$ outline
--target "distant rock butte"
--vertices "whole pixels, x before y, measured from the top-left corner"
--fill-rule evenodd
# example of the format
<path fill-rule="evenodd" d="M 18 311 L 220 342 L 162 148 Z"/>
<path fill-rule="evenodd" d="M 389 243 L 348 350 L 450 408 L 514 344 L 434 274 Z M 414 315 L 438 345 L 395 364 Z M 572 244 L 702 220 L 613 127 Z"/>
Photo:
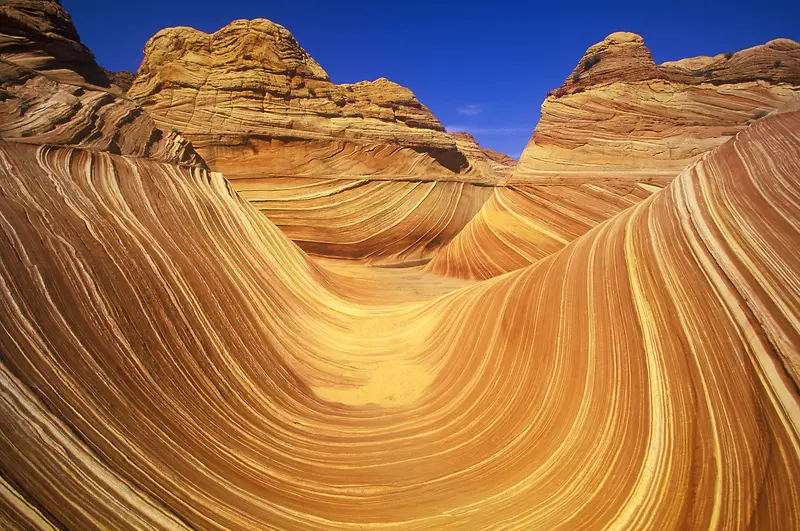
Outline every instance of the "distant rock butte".
<path fill-rule="evenodd" d="M 589 48 L 563 86 L 549 94 L 542 107 L 542 117 L 521 159 L 513 180 L 515 184 L 549 183 L 555 181 L 596 180 L 601 177 L 639 181 L 657 178 L 671 178 L 689 163 L 734 135 L 754 120 L 778 108 L 800 106 L 800 44 L 787 39 L 780 39 L 736 53 L 688 59 L 657 65 L 639 35 L 620 32 Z"/>
<path fill-rule="evenodd" d="M 190 165 L 205 166 L 186 139 L 176 132 L 160 130 L 146 112 L 124 96 L 120 88 L 112 84 L 104 70 L 97 65 L 91 52 L 81 43 L 69 16 L 56 1 L 9 0 L 0 5 L 0 113 L 4 118 L 0 123 L 0 138 L 21 143 L 67 145 Z"/>
<path fill-rule="evenodd" d="M 268 20 L 236 21 L 211 35 L 187 27 L 169 28 L 157 33 L 146 45 L 144 59 L 129 95 L 144 106 L 163 124 L 180 129 L 192 140 L 212 167 L 232 171 L 238 176 L 257 171 L 258 175 L 327 175 L 331 174 L 382 175 L 389 177 L 447 177 L 452 179 L 491 182 L 491 175 L 463 171 L 470 165 L 441 124 L 410 90 L 382 78 L 372 82 L 338 85 L 331 83 L 327 74 L 305 51 L 285 28 Z M 306 151 L 293 144 L 299 142 L 319 156 L 319 146 L 335 143 L 328 158 L 302 160 Z M 263 160 L 270 162 L 256 170 L 238 162 L 245 151 L 251 161 Z M 385 144 L 387 153 L 374 156 L 374 144 Z M 353 151 L 346 157 L 337 156 L 342 147 L 349 144 Z M 306 163 L 298 169 L 297 162 Z"/>
<path fill-rule="evenodd" d="M 126 70 L 115 72 L 104 69 L 106 75 L 111 83 L 119 87 L 123 92 L 127 92 L 130 88 L 135 78 L 135 74 Z"/>
<path fill-rule="evenodd" d="M 494 185 L 508 167 L 476 146 L 447 134 L 443 126 L 409 89 L 382 78 L 375 81 L 341 85 L 333 84 L 324 70 L 282 26 L 263 19 L 234 22 L 211 35 L 186 27 L 165 29 L 154 36 L 145 46 L 144 59 L 128 95 L 145 108 L 163 128 L 178 130 L 190 140 L 212 169 L 223 172 L 240 194 L 255 204 L 306 250 L 316 254 L 384 262 L 425 260 L 454 236 L 474 214 L 490 192 L 472 185 Z"/>
<path fill-rule="evenodd" d="M 542 107 L 540 121 L 505 188 L 497 188 L 475 219 L 428 264 L 428 271 L 465 278 L 486 278 L 522 267 L 551 254 L 591 228 L 669 183 L 683 168 L 768 113 L 800 107 L 800 44 L 784 38 L 731 54 L 693 58 L 656 65 L 641 36 L 620 32 L 589 48 L 563 86 L 549 93 Z"/>
<path fill-rule="evenodd" d="M 455 139 L 459 150 L 466 154 L 470 160 L 476 160 L 485 158 L 497 177 L 501 179 L 510 175 L 517 163 L 512 157 L 494 150 L 480 146 L 476 139 L 471 134 L 464 132 L 453 132 L 449 134 Z"/>

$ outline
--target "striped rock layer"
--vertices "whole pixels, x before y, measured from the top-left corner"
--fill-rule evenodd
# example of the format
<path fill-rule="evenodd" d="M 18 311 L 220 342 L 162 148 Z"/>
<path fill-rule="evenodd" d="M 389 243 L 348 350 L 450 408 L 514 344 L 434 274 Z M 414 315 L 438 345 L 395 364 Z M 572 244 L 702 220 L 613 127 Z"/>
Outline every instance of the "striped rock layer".
<path fill-rule="evenodd" d="M 464 278 L 487 278 L 522 267 L 548 255 L 599 223 L 666 185 L 687 165 L 773 110 L 800 108 L 800 44 L 783 38 L 733 54 L 694 58 L 656 65 L 640 36 L 630 33 L 615 33 L 590 48 L 563 86 L 549 94 L 542 107 L 542 117 L 505 188 L 498 188 L 468 226 L 434 258 L 427 268 L 432 272 Z"/>
<path fill-rule="evenodd" d="M 470 133 L 456 131 L 448 134 L 455 139 L 459 151 L 465 153 L 470 160 L 479 160 L 484 159 L 501 183 L 512 173 L 517 161 L 507 155 L 488 148 L 481 147 L 475 138 Z"/>
<path fill-rule="evenodd" d="M 337 86 L 285 28 L 264 19 L 236 21 L 211 35 L 186 27 L 164 29 L 146 44 L 144 60 L 129 93 L 164 129 L 176 129 L 188 138 L 213 170 L 223 172 L 231 184 L 307 251 L 320 255 L 388 262 L 428 259 L 466 224 L 490 193 L 484 186 L 497 182 L 496 168 L 505 173 L 509 162 L 491 159 L 478 147 L 448 135 L 441 124 L 410 90 L 384 79 Z"/>
<path fill-rule="evenodd" d="M 109 81 L 104 70 L 97 65 L 91 52 L 81 43 L 67 12 L 56 1 L 8 0 L 0 4 L 0 117 L 0 138 L 31 144 L 51 144 L 75 146 L 189 165 L 205 165 L 187 140 L 174 131 L 168 132 L 158 128 L 153 120 Z"/>
<path fill-rule="evenodd" d="M 800 112 L 764 118 L 685 170 L 669 186 L 592 229 L 549 257 L 501 277 L 460 287 L 454 282 L 404 297 L 382 279 L 360 279 L 313 264 L 267 217 L 235 195 L 219 173 L 82 149 L 0 142 L 0 501 L 2 527 L 30 528 L 527 529 L 624 528 L 694 529 L 723 528 L 792 529 L 800 527 L 800 277 Z"/>

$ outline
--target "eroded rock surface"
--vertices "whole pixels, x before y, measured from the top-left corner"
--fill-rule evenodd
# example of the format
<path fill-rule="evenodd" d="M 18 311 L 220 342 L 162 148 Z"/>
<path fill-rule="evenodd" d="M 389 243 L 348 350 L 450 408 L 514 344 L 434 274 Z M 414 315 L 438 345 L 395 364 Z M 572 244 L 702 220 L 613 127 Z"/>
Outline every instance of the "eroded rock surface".
<path fill-rule="evenodd" d="M 0 123 L 0 138 L 22 143 L 68 145 L 191 165 L 204 164 L 186 139 L 174 131 L 168 132 L 158 128 L 153 120 L 137 105 L 123 96 L 121 89 L 112 84 L 104 70 L 97 65 L 91 52 L 81 43 L 69 16 L 56 1 L 9 0 L 0 4 L 0 113 L 4 118 Z"/>
<path fill-rule="evenodd" d="M 161 31 L 147 43 L 144 60 L 129 94 L 165 128 L 173 128 L 188 137 L 212 169 L 223 172 L 237 190 L 261 209 L 305 249 L 316 254 L 385 262 L 426 260 L 455 235 L 474 214 L 488 195 L 488 190 L 473 185 L 493 185 L 507 165 L 487 156 L 485 152 L 447 134 L 441 124 L 410 90 L 385 79 L 342 85 L 333 84 L 321 66 L 311 58 L 284 27 L 260 18 L 252 21 L 237 21 L 211 35 L 184 26 Z"/>
<path fill-rule="evenodd" d="M 630 33 L 615 33 L 590 48 L 561 87 L 551 92 L 542 106 L 542 117 L 505 188 L 498 188 L 468 226 L 431 261 L 428 271 L 465 278 L 487 278 L 527 265 L 553 253 L 594 226 L 668 184 L 687 165 L 758 120 L 779 109 L 789 110 L 800 106 L 800 44 L 784 38 L 732 54 L 696 58 L 656 65 L 640 36 Z"/>
<path fill-rule="evenodd" d="M 82 149 L 0 142 L 0 461 L 0 520 L 4 527 L 301 529 L 613 527 L 797 529 L 800 524 L 800 444 L 797 384 L 800 378 L 798 225 L 800 113 L 768 117 L 686 170 L 667 188 L 591 230 L 548 258 L 501 277 L 410 303 L 386 296 L 400 285 L 375 287 L 318 267 L 264 216 L 231 192 L 219 173 Z"/>
<path fill-rule="evenodd" d="M 751 123 L 775 109 L 800 105 L 800 44 L 785 38 L 735 53 L 693 58 L 657 66 L 640 36 L 630 33 L 615 33 L 589 49 L 562 87 L 550 93 L 542 107 L 542 118 L 521 158 L 513 180 L 515 184 L 545 184 L 603 178 L 627 179 L 639 182 L 661 178 L 672 178 L 684 167 L 705 152 L 722 143 Z"/>
<path fill-rule="evenodd" d="M 47 146 L 48 135 L 27 142 L 0 139 L 0 528 L 27 529 L 507 529 L 612 528 L 625 529 L 800 529 L 800 310 L 800 111 L 768 115 L 691 164 L 663 189 L 634 204 L 643 185 L 629 179 L 615 189 L 562 185 L 565 194 L 544 204 L 572 213 L 592 195 L 627 197 L 628 209 L 607 197 L 621 211 L 535 263 L 494 279 L 474 283 L 420 272 L 311 259 L 268 219 L 233 190 L 222 174 L 200 167 L 108 152 L 102 141 L 114 131 L 98 126 L 96 144 Z M 48 105 L 35 112 L 45 132 Z M 1 127 L 18 117 L 1 112 Z"/>

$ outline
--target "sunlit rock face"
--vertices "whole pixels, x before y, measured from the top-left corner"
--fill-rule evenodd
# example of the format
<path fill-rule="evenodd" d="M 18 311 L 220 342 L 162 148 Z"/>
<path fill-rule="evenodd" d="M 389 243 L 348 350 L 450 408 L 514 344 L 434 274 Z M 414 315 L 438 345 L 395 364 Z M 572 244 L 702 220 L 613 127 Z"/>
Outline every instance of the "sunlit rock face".
<path fill-rule="evenodd" d="M 781 39 L 732 54 L 694 58 L 656 65 L 640 36 L 630 33 L 615 33 L 590 48 L 561 87 L 551 92 L 542 106 L 542 117 L 506 187 L 497 190 L 470 224 L 428 265 L 431 272 L 467 278 L 487 278 L 525 266 L 548 255 L 599 223 L 668 184 L 683 167 L 772 111 L 800 107 L 800 45 L 791 40 Z"/>
<path fill-rule="evenodd" d="M 521 158 L 512 183 L 533 184 L 595 180 L 604 177 L 642 182 L 648 179 L 671 178 L 701 154 L 720 144 L 760 117 L 778 108 L 797 104 L 800 99 L 800 44 L 784 38 L 735 53 L 709 57 L 700 57 L 659 65 L 655 64 L 641 37 L 631 33 L 615 33 L 589 49 L 561 88 L 551 92 L 542 107 L 542 118 Z"/>
<path fill-rule="evenodd" d="M 24 143 L 78 146 L 190 165 L 204 165 L 185 138 L 173 131 L 168 132 L 158 128 L 153 120 L 140 108 L 122 95 L 121 89 L 110 82 L 103 69 L 97 65 L 91 52 L 81 43 L 69 16 L 56 1 L 9 0 L 0 5 L 0 116 L 0 138 Z"/>
<path fill-rule="evenodd" d="M 234 187 L 306 250 L 319 255 L 388 262 L 408 262 L 428 259 L 466 224 L 487 198 L 490 190 L 473 185 L 491 185 L 497 181 L 496 168 L 504 175 L 508 162 L 498 163 L 479 148 L 448 135 L 441 124 L 408 89 L 384 79 L 345 85 L 332 84 L 326 72 L 309 56 L 286 29 L 267 20 L 237 21 L 210 35 L 185 27 L 162 30 L 147 43 L 144 60 L 128 95 L 144 107 L 163 128 L 174 129 L 188 137 L 213 170 L 223 171 Z"/>
<path fill-rule="evenodd" d="M 496 278 L 475 282 L 428 274 L 418 268 L 387 268 L 311 258 L 216 172 L 146 152 L 120 153 L 100 141 L 114 131 L 98 126 L 95 144 L 55 145 L 44 140 L 0 139 L 0 527 L 11 529 L 593 529 L 800 529 L 800 231 L 800 111 L 786 111 L 757 121 L 679 172 L 670 183 L 586 231 L 545 258 Z M 0 128 L 19 118 L 2 112 Z"/>
<path fill-rule="evenodd" d="M 471 134 L 464 132 L 456 131 L 449 134 L 455 139 L 459 150 L 467 155 L 471 161 L 482 160 L 490 166 L 495 175 L 498 179 L 498 184 L 501 183 L 510 176 L 518 162 L 511 157 L 489 148 L 482 147 Z"/>
<path fill-rule="evenodd" d="M 548 258 L 497 279 L 402 299 L 396 292 L 423 285 L 352 278 L 317 267 L 264 216 L 232 193 L 219 173 L 87 150 L 0 142 L 0 408 L 2 473 L 0 519 L 6 527 L 366 529 L 622 527 L 797 529 L 800 462 L 798 399 L 799 216 L 798 112 L 764 119 L 685 171 L 665 189 L 593 229 Z"/>

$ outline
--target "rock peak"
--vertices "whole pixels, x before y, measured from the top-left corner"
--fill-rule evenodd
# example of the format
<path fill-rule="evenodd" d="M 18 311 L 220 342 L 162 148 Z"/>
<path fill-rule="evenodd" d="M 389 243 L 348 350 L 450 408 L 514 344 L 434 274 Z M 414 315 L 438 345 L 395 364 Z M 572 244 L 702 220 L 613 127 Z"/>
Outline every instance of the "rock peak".
<path fill-rule="evenodd" d="M 644 40 L 641 36 L 635 33 L 629 32 L 620 31 L 618 32 L 614 32 L 610 34 L 602 41 L 615 44 L 634 43 L 643 44 Z"/>
<path fill-rule="evenodd" d="M 584 92 L 590 88 L 613 83 L 633 83 L 659 79 L 667 81 L 688 84 L 712 83 L 716 85 L 762 80 L 772 83 L 789 83 L 796 84 L 800 82 L 800 44 L 790 39 L 780 38 L 741 51 L 721 53 L 714 56 L 701 56 L 665 62 L 657 66 L 641 35 L 629 32 L 615 32 L 608 35 L 604 40 L 589 47 L 575 68 L 560 88 L 550 92 L 549 95 L 557 98 L 568 94 Z"/>
<path fill-rule="evenodd" d="M 796 49 L 800 48 L 800 43 L 788 38 L 777 38 L 766 42 L 765 46 L 772 48 L 783 49 Z"/>
<path fill-rule="evenodd" d="M 196 76 L 209 64 L 222 64 L 246 70 L 268 85 L 270 76 L 279 75 L 319 81 L 328 81 L 329 77 L 322 67 L 303 49 L 289 31 L 282 26 L 266 19 L 242 20 L 233 22 L 211 34 L 192 28 L 182 26 L 162 29 L 148 41 L 144 51 L 145 59 L 138 72 L 139 77 L 151 78 L 166 65 L 173 70 L 179 65 L 183 72 L 198 81 L 204 81 Z M 158 87 L 147 87 L 152 90 Z"/>
<path fill-rule="evenodd" d="M 588 86 L 602 84 L 614 81 L 633 81 L 663 77 L 656 65 L 649 50 L 644 44 L 644 40 L 640 35 L 629 32 L 613 32 L 602 41 L 588 48 L 576 67 L 565 82 L 565 86 L 580 90 L 584 89 Z"/>

